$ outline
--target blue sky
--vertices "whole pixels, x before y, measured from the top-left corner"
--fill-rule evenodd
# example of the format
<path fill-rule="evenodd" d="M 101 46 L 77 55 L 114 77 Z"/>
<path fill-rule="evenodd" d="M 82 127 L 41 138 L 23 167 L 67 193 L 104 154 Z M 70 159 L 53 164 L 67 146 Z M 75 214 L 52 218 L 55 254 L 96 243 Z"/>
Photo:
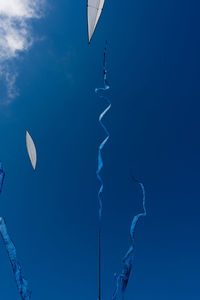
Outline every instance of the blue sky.
<path fill-rule="evenodd" d="M 7 173 L 1 200 L 1 216 L 5 217 L 9 231 L 16 245 L 18 256 L 33 293 L 32 299 L 98 299 L 98 246 L 97 241 L 98 220 L 97 181 L 95 176 L 97 165 L 97 148 L 105 135 L 98 123 L 98 117 L 104 107 L 94 93 L 95 87 L 103 86 L 102 62 L 105 39 L 108 39 L 108 78 L 111 88 L 108 92 L 113 107 L 106 117 L 105 122 L 111 134 L 111 138 L 103 151 L 104 167 L 102 174 L 105 183 L 103 218 L 103 299 L 111 299 L 114 287 L 113 274 L 121 269 L 121 260 L 130 245 L 129 228 L 133 216 L 142 210 L 141 191 L 129 178 L 129 168 L 133 169 L 135 176 L 143 181 L 146 189 L 148 215 L 140 221 L 137 228 L 135 258 L 133 270 L 127 290 L 126 300 L 199 299 L 199 271 L 200 267 L 199 252 L 200 248 L 199 237 L 200 220 L 199 215 L 199 189 L 200 151 L 199 132 L 200 66 L 199 11 L 200 5 L 195 1 L 131 1 L 125 4 L 120 1 L 106 1 L 102 16 L 90 46 L 87 42 L 86 1 L 57 1 L 43 3 L 43 16 L 26 18 L 28 33 L 27 38 L 33 37 L 33 43 L 10 56 L 6 67 L 10 75 L 17 74 L 15 86 L 18 96 L 9 99 L 5 84 L 5 72 L 1 82 L 2 103 L 0 109 L 1 160 Z M 10 265 L 3 245 L 0 240 L 0 299 L 19 299 Z M 33 172 L 25 148 L 25 129 L 30 132 L 36 144 L 38 155 L 37 171 Z M 5 68 L 5 60 L 0 63 Z"/>

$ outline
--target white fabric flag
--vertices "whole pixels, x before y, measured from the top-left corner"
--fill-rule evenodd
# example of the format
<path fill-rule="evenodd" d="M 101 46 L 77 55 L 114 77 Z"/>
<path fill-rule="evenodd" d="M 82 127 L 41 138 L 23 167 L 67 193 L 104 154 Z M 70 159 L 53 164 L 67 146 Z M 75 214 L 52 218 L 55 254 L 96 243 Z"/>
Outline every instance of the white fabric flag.
<path fill-rule="evenodd" d="M 36 148 L 34 144 L 33 140 L 28 131 L 26 131 L 26 145 L 28 153 L 32 166 L 34 170 L 36 169 L 37 157 Z"/>
<path fill-rule="evenodd" d="M 88 27 L 88 36 L 89 42 L 90 42 L 97 25 L 97 24 L 102 12 L 105 0 L 88 0 L 87 9 Z"/>

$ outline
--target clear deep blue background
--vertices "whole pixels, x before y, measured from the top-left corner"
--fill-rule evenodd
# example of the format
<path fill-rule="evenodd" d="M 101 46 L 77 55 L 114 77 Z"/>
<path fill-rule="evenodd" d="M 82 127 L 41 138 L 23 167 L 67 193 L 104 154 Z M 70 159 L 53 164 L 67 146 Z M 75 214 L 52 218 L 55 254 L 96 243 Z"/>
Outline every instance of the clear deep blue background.
<path fill-rule="evenodd" d="M 48 11 L 45 18 L 32 24 L 35 36 L 43 39 L 34 44 L 31 50 L 15 62 L 19 74 L 17 84 L 21 95 L 9 106 L 1 106 L 0 119 L 1 159 L 7 173 L 1 200 L 1 215 L 6 218 L 8 229 L 17 247 L 17 252 L 25 275 L 33 292 L 32 299 L 40 300 L 71 299 L 98 299 L 98 250 L 97 237 L 98 221 L 97 182 L 95 174 L 97 166 L 97 148 L 104 135 L 98 123 L 98 116 L 104 107 L 94 93 L 94 88 L 102 86 L 102 59 L 105 39 L 109 40 L 108 63 L 108 78 L 112 89 L 108 93 L 113 104 L 112 109 L 106 117 L 105 122 L 111 134 L 111 139 L 103 150 L 104 164 L 102 175 L 105 182 L 103 220 L 103 299 L 111 299 L 114 286 L 113 274 L 121 269 L 121 260 L 129 245 L 129 229 L 132 217 L 142 210 L 140 188 L 129 179 L 129 169 L 132 168 L 135 176 L 143 181 L 146 188 L 148 216 L 140 221 L 137 228 L 134 266 L 127 291 L 126 300 L 156 300 L 199 299 L 200 261 L 199 257 L 200 249 L 199 235 L 200 231 L 200 193 L 199 188 L 200 166 L 199 116 L 200 106 L 200 20 L 199 16 L 200 4 L 196 1 L 169 0 L 165 1 L 106 1 L 104 10 L 91 44 L 87 45 L 86 1 L 71 1 L 59 0 L 49 2 Z M 20 299 L 6 253 L 1 240 L 0 245 L 0 300 Z M 25 148 L 25 129 L 29 130 L 35 142 L 38 153 L 38 163 L 36 173 L 32 170 Z"/>

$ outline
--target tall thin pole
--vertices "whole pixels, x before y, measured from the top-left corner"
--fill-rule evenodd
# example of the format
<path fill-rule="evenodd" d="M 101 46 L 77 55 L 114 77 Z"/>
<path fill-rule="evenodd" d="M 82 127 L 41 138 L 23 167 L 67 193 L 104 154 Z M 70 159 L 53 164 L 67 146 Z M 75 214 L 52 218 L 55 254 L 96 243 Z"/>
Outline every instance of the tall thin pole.
<path fill-rule="evenodd" d="M 99 228 L 99 267 L 98 265 L 99 269 L 99 300 L 101 300 L 101 228 Z"/>
<path fill-rule="evenodd" d="M 101 237 L 102 237 L 101 233 L 101 229 L 102 209 L 102 201 L 103 185 L 103 181 L 100 175 L 100 173 L 103 167 L 103 163 L 102 154 L 101 152 L 108 140 L 110 136 L 110 135 L 107 129 L 103 123 L 102 120 L 106 113 L 110 110 L 111 106 L 111 103 L 109 99 L 103 96 L 101 92 L 104 92 L 110 88 L 107 79 L 106 60 L 107 40 L 106 42 L 104 52 L 103 66 L 103 70 L 104 86 L 101 88 L 96 88 L 95 91 L 99 97 L 100 99 L 104 100 L 107 104 L 107 105 L 104 111 L 100 114 L 99 118 L 99 122 L 101 126 L 106 134 L 106 136 L 99 146 L 98 151 L 98 166 L 96 174 L 98 179 L 100 183 L 100 186 L 98 194 L 99 206 L 99 235 L 98 239 L 99 249 L 99 267 L 98 265 L 99 271 L 99 292 L 98 299 L 101 300 L 102 296 L 101 289 L 102 291 L 101 282 L 101 277 L 102 279 L 101 272 Z"/>

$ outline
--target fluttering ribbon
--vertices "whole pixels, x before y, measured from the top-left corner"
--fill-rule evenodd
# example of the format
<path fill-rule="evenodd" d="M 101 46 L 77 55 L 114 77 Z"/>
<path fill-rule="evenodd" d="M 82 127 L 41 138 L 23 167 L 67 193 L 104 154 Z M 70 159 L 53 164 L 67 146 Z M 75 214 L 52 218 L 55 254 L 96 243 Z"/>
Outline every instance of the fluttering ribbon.
<path fill-rule="evenodd" d="M 5 222 L 3 218 L 0 218 L 0 233 L 4 242 L 12 268 L 15 278 L 18 290 L 23 300 L 29 300 L 31 297 L 31 291 L 29 290 L 27 281 L 24 278 L 22 274 L 22 270 L 20 265 L 17 259 L 16 253 L 16 249 L 7 231 L 7 228 Z"/>
<path fill-rule="evenodd" d="M 5 247 L 7 251 L 8 255 L 12 268 L 15 278 L 18 290 L 21 296 L 22 300 L 30 300 L 31 296 L 31 292 L 28 287 L 27 281 L 24 278 L 22 274 L 22 270 L 20 265 L 17 259 L 16 253 L 16 249 L 8 233 L 6 224 L 3 218 L 0 218 L 0 234 L 3 240 Z M 4 170 L 3 170 L 1 162 L 0 163 L 0 192 L 1 192 L 4 180 L 5 174 Z"/>
<path fill-rule="evenodd" d="M 109 84 L 107 80 L 106 56 L 107 50 L 107 41 L 105 47 L 104 51 L 103 68 L 104 87 L 95 89 L 95 93 L 99 96 L 98 97 L 106 102 L 108 106 L 105 109 L 100 115 L 99 118 L 99 122 L 106 134 L 106 138 L 103 140 L 99 146 L 98 151 L 98 167 L 96 172 L 97 178 L 98 179 L 100 183 L 100 187 L 98 192 L 99 210 L 99 300 L 101 300 L 101 229 L 102 209 L 103 209 L 102 202 L 102 198 L 103 190 L 104 186 L 103 181 L 100 175 L 100 173 L 103 167 L 102 150 L 110 137 L 110 135 L 106 127 L 103 123 L 102 120 L 107 112 L 109 111 L 111 107 L 111 103 L 109 99 L 104 96 L 101 92 L 104 92 L 110 88 Z"/>
<path fill-rule="evenodd" d="M 134 248 L 135 232 L 136 226 L 140 217 L 142 217 L 146 216 L 146 208 L 145 203 L 146 205 L 145 189 L 143 183 L 132 177 L 132 179 L 140 185 L 142 191 L 143 197 L 143 213 L 138 214 L 133 218 L 130 230 L 131 244 L 131 245 L 127 252 L 122 261 L 123 263 L 123 267 L 121 273 L 115 274 L 116 287 L 113 295 L 112 300 L 116 300 L 120 290 L 122 295 L 122 299 L 124 300 L 124 297 L 127 286 L 130 276 L 132 268 L 134 256 Z"/>

